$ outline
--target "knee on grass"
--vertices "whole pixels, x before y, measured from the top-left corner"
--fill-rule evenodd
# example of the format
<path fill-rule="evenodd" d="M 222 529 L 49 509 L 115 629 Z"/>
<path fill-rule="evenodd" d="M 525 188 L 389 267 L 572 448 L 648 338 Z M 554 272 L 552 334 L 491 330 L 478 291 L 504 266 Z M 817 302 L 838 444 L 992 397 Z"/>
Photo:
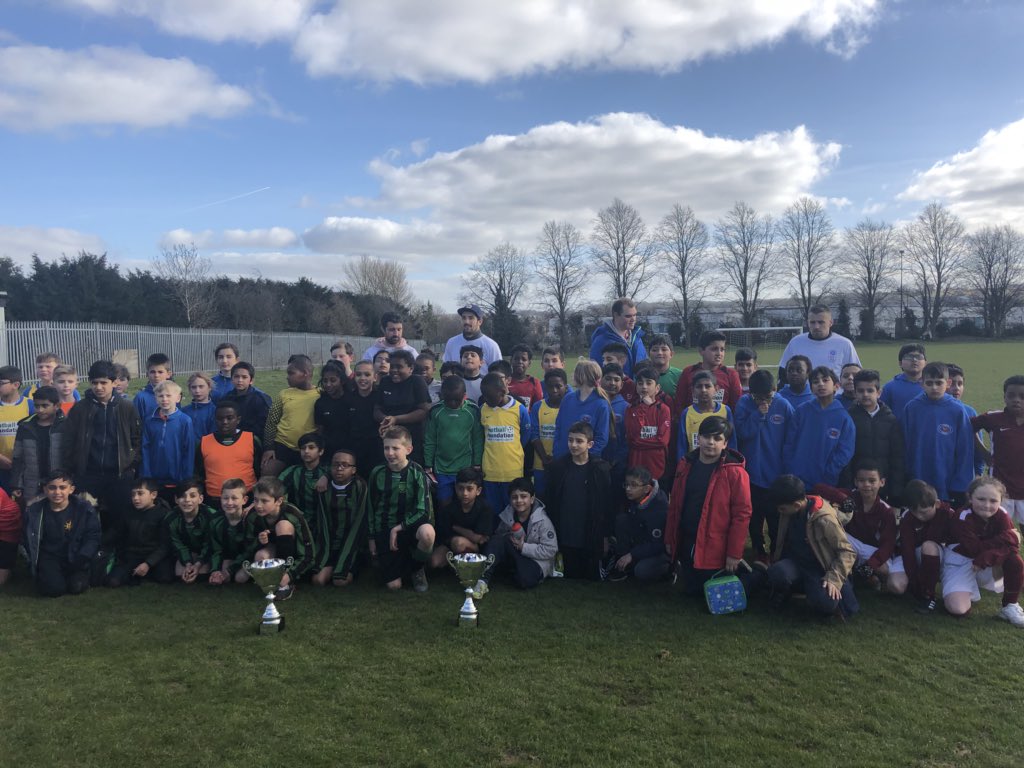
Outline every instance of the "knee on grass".
<path fill-rule="evenodd" d="M 434 527 L 428 524 L 424 524 L 418 528 L 416 534 L 417 546 L 420 550 L 425 551 L 432 552 L 436 534 Z"/>
<path fill-rule="evenodd" d="M 961 617 L 970 612 L 972 603 L 970 594 L 965 592 L 958 592 L 944 596 L 943 601 L 947 612 L 951 615 Z"/>
<path fill-rule="evenodd" d="M 900 595 L 905 593 L 909 583 L 906 574 L 894 573 L 889 576 L 886 583 L 886 590 L 893 594 Z"/>

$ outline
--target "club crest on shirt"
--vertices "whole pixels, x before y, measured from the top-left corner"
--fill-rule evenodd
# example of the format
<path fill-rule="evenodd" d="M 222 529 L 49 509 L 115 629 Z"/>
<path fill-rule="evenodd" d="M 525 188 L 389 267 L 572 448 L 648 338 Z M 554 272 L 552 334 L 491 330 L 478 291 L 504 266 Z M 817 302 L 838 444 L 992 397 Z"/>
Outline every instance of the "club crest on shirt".
<path fill-rule="evenodd" d="M 70 519 L 64 522 L 64 530 L 68 532 L 72 531 L 72 522 Z"/>
<path fill-rule="evenodd" d="M 833 427 L 828 430 L 827 434 L 829 438 L 835 440 L 839 438 L 840 434 L 840 429 Z"/>
<path fill-rule="evenodd" d="M 779 425 L 784 422 L 784 418 L 782 414 L 774 414 L 769 417 L 772 424 Z"/>
<path fill-rule="evenodd" d="M 952 425 L 944 423 L 940 423 L 937 428 L 938 433 L 941 435 L 949 435 L 953 433 L 953 429 Z"/>

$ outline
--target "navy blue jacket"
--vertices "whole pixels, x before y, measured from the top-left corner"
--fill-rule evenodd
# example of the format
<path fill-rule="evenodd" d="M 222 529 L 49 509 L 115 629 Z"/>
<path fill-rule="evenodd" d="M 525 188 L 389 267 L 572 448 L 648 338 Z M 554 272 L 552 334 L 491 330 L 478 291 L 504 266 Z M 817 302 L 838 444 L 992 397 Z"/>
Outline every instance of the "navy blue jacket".
<path fill-rule="evenodd" d="M 793 425 L 795 410 L 788 400 L 777 395 L 773 398 L 767 414 L 761 414 L 752 397 L 748 394 L 740 398 L 736 407 L 734 418 L 739 451 L 744 456 L 751 484 L 763 488 L 768 488 L 779 475 L 784 474 L 783 452 L 787 437 Z"/>
<path fill-rule="evenodd" d="M 94 507 L 83 499 L 73 495 L 69 500 L 71 531 L 67 556 L 67 562 L 77 569 L 85 569 L 95 557 L 100 547 L 101 537 L 101 527 L 99 517 Z M 48 499 L 42 499 L 26 508 L 23 520 L 22 543 L 28 555 L 30 570 L 34 579 L 36 573 L 43 529 L 43 515 L 50 510 Z"/>
<path fill-rule="evenodd" d="M 665 555 L 664 529 L 668 510 L 668 499 L 664 492 L 660 490 L 658 481 L 654 480 L 652 493 L 645 499 L 638 502 L 630 502 L 627 514 L 635 519 L 646 536 L 645 540 L 635 545 L 630 551 L 634 565 L 642 559 Z"/>

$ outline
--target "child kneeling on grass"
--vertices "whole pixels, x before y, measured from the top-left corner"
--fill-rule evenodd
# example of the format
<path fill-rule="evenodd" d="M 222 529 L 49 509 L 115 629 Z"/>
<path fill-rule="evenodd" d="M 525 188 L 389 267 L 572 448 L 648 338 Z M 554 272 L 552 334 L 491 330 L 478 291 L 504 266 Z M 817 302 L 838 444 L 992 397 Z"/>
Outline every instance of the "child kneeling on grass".
<path fill-rule="evenodd" d="M 500 513 L 495 533 L 489 540 L 485 549 L 485 555 L 495 555 L 494 564 L 477 583 L 474 589 L 474 597 L 478 599 L 487 593 L 489 582 L 496 573 L 509 572 L 519 589 L 528 589 L 538 586 L 543 579 L 553 574 L 558 545 L 558 541 L 554 526 L 548 517 L 543 503 L 535 497 L 533 482 L 527 478 L 517 478 L 509 483 L 510 504 Z"/>
<path fill-rule="evenodd" d="M 45 498 L 30 505 L 25 511 L 22 543 L 28 555 L 30 571 L 37 590 L 41 596 L 57 597 L 67 594 L 80 594 L 89 588 L 90 569 L 99 549 L 101 538 L 101 528 L 99 518 L 93 506 L 83 499 L 72 495 L 75 490 L 70 473 L 59 470 L 49 473 L 44 482 Z"/>
<path fill-rule="evenodd" d="M 174 492 L 175 508 L 166 518 L 167 533 L 172 553 L 176 561 L 174 567 L 174 574 L 187 584 L 195 583 L 201 575 L 205 578 L 210 571 L 210 534 L 213 516 L 210 510 L 203 503 L 202 485 L 198 480 L 192 479 L 179 483 Z"/>
<path fill-rule="evenodd" d="M 238 574 L 244 574 L 241 567 L 247 546 L 247 530 L 246 519 L 249 511 L 246 481 L 239 478 L 230 478 L 222 482 L 220 501 L 220 512 L 214 514 L 210 531 L 210 572 L 209 583 L 214 586 L 229 583 L 233 580 L 237 582 L 243 581 Z"/>
<path fill-rule="evenodd" d="M 293 559 L 292 563 L 283 574 L 276 593 L 276 599 L 283 600 L 290 598 L 294 591 L 296 582 L 309 571 L 314 559 L 314 545 L 311 533 L 305 518 L 297 508 L 286 502 L 284 485 L 277 477 L 266 476 L 259 480 L 253 490 L 253 512 L 247 518 L 252 521 L 249 530 L 249 548 L 245 559 L 255 562 L 271 559 Z M 248 575 L 244 579 L 238 574 L 235 581 L 248 581 Z"/>
<path fill-rule="evenodd" d="M 994 477 L 976 477 L 967 490 L 968 506 L 961 513 L 954 530 L 959 543 L 947 551 L 943 569 L 943 595 L 946 611 L 955 616 L 964 616 L 970 611 L 972 602 L 980 601 L 979 585 L 997 592 L 1002 591 L 1002 606 L 997 616 L 1017 627 L 1024 628 L 1024 612 L 1018 602 L 1024 576 L 1024 562 L 1020 554 L 1020 537 L 1010 517 L 1000 505 L 1005 492 L 1003 484 Z"/>
<path fill-rule="evenodd" d="M 393 591 L 401 588 L 403 574 L 410 571 L 414 591 L 422 593 L 429 589 L 424 567 L 432 554 L 435 538 L 427 475 L 419 465 L 408 460 L 413 448 L 410 432 L 404 427 L 390 427 L 383 435 L 383 450 L 386 463 L 375 467 L 368 478 L 368 520 L 370 553 L 381 569 L 386 586 Z"/>
<path fill-rule="evenodd" d="M 133 510 L 121 518 L 119 528 L 116 532 L 116 541 L 110 542 L 115 552 L 115 563 L 105 580 L 105 586 L 112 588 L 139 584 L 146 579 L 157 583 L 168 584 L 174 581 L 174 562 L 169 549 L 163 523 L 170 512 L 168 505 L 159 497 L 160 485 L 155 479 L 142 477 L 132 483 L 131 500 Z"/>
<path fill-rule="evenodd" d="M 860 609 L 849 576 L 856 559 L 856 552 L 848 540 L 836 509 L 821 497 L 806 494 L 803 481 L 794 475 L 782 475 L 772 483 L 771 490 L 780 515 L 778 539 L 773 556 L 773 563 L 767 570 L 771 606 L 777 610 L 784 606 L 793 592 L 804 592 L 808 608 L 827 617 L 838 614 L 845 618 L 853 615 Z"/>
<path fill-rule="evenodd" d="M 923 615 L 932 615 L 937 607 L 936 589 L 947 546 L 955 542 L 954 533 L 957 516 L 953 509 L 939 500 L 934 488 L 921 480 L 912 480 L 905 486 L 902 496 L 907 508 L 900 522 L 899 535 L 901 558 L 905 574 L 893 573 L 889 582 L 897 587 L 909 588 L 918 602 L 914 611 Z"/>
<path fill-rule="evenodd" d="M 495 515 L 489 504 L 483 496 L 484 481 L 482 471 L 474 467 L 465 467 L 455 475 L 454 498 L 439 510 L 437 517 L 438 544 L 435 548 L 431 560 L 431 568 L 447 568 L 447 556 L 449 551 L 456 555 L 472 553 L 479 554 L 487 544 L 494 528 Z"/>
<path fill-rule="evenodd" d="M 647 583 L 663 579 L 669 572 L 670 562 L 664 546 L 664 533 L 668 504 L 667 498 L 648 468 L 643 466 L 634 466 L 626 470 L 624 488 L 628 503 L 628 511 L 617 513 L 615 520 L 615 537 L 611 544 L 610 567 L 607 579 L 614 582 L 625 580 L 631 572 L 639 581 Z M 637 383 L 642 381 L 641 374 L 638 374 Z"/>

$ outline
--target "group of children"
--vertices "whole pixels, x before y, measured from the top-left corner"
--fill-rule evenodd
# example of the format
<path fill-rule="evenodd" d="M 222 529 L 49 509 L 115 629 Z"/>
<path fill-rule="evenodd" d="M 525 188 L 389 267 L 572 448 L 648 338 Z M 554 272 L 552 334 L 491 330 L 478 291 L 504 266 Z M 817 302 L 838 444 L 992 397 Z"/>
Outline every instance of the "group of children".
<path fill-rule="evenodd" d="M 191 374 L 187 407 L 166 354 L 147 359 L 147 385 L 130 400 L 124 393 L 128 375 L 106 360 L 89 367 L 89 389 L 79 399 L 75 372 L 51 355 L 39 355 L 37 386 L 25 391 L 17 368 L 0 369 L 0 578 L 7 580 L 20 542 L 41 594 L 58 595 L 101 583 L 113 587 L 145 581 L 223 584 L 246 579 L 242 561 L 292 557 L 278 594 L 288 598 L 299 581 L 347 587 L 373 561 L 388 587 L 428 590 L 427 569 L 445 567 L 447 553 L 494 555 L 494 565 L 475 587 L 479 596 L 502 571 L 525 589 L 548 577 L 656 581 L 674 573 L 691 595 L 722 570 L 737 574 L 751 593 L 764 588 L 776 608 L 800 591 L 813 611 L 850 617 L 859 609 L 850 576 L 870 587 L 914 595 L 923 614 L 936 610 L 939 592 L 949 614 L 964 615 L 985 587 L 1003 591 L 1002 618 L 1024 627 L 1018 596 L 1024 575 L 1015 523 L 1024 523 L 1024 376 L 1004 382 L 1005 410 L 977 416 L 962 403 L 963 370 L 927 360 L 923 345 L 907 344 L 898 353 L 902 372 L 883 386 L 879 373 L 850 365 L 837 373 L 797 355 L 786 363 L 780 388 L 751 349 L 737 350 L 734 369 L 725 365 L 726 337 L 710 331 L 699 339 L 700 361 L 681 370 L 671 366 L 672 344 L 664 336 L 651 339 L 648 358 L 626 375 L 628 348 L 613 341 L 602 349 L 602 361 L 580 359 L 569 380 L 560 349 L 543 350 L 541 380 L 529 375 L 533 351 L 521 344 L 481 375 L 482 349 L 463 345 L 459 363 L 444 363 L 435 381 L 435 356 L 401 349 L 353 363 L 351 346 L 338 342 L 315 387 L 312 360 L 297 354 L 288 361 L 287 387 L 272 399 L 253 385 L 255 371 L 229 342 L 216 347 L 217 375 Z M 749 538 L 753 568 L 743 560 Z M 977 435 L 991 433 L 990 449 Z"/>

